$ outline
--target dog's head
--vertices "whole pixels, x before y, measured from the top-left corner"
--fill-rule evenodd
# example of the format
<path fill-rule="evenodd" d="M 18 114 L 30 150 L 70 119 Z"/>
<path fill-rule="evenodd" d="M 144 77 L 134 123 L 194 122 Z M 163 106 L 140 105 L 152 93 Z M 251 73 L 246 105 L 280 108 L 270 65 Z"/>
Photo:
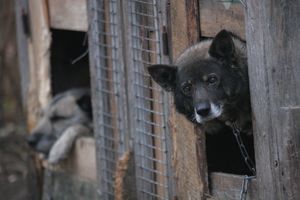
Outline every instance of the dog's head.
<path fill-rule="evenodd" d="M 36 151 L 42 153 L 47 156 L 52 146 L 55 142 L 68 127 L 75 124 L 83 124 L 89 126 L 91 122 L 92 112 L 90 94 L 88 90 L 82 89 L 74 89 L 58 95 L 54 97 L 48 106 L 43 112 L 38 124 L 27 139 L 29 145 Z"/>
<path fill-rule="evenodd" d="M 174 98 L 176 107 L 179 112 L 184 114 L 191 122 L 202 124 L 211 120 L 224 117 L 228 111 L 231 104 L 234 103 L 238 96 L 243 93 L 246 78 L 244 71 L 248 69 L 243 69 L 246 62 L 241 52 L 240 46 L 236 45 L 232 34 L 223 29 L 213 40 L 204 41 L 190 48 L 183 52 L 174 65 L 153 65 L 147 68 L 151 76 L 163 89 L 174 92 Z"/>

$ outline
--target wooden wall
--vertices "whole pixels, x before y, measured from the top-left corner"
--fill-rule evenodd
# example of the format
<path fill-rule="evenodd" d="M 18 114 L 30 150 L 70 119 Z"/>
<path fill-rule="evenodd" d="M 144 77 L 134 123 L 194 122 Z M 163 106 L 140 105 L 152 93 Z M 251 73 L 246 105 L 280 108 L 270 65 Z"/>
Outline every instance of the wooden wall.
<path fill-rule="evenodd" d="M 250 183 L 248 198 L 253 199 L 300 199 L 299 187 L 300 177 L 298 168 L 300 164 L 299 122 L 299 103 L 300 95 L 297 87 L 300 83 L 297 77 L 299 73 L 298 66 L 300 62 L 298 48 L 300 25 L 298 20 L 300 7 L 299 2 L 282 2 L 270 0 L 254 0 L 249 2 L 246 12 L 247 24 L 246 31 L 249 55 L 249 70 L 255 133 L 255 145 L 258 177 Z M 177 113 L 172 105 L 169 122 L 169 127 L 172 139 L 172 167 L 174 174 L 176 199 L 204 199 L 211 194 L 214 198 L 225 199 L 234 199 L 238 198 L 242 182 L 244 177 L 219 173 L 207 174 L 205 147 L 205 136 L 183 117 Z M 26 39 L 27 43 L 26 50 L 29 55 L 27 59 L 29 74 L 27 92 L 28 97 L 27 102 L 29 111 L 34 111 L 28 113 L 28 122 L 30 129 L 36 124 L 37 116 L 36 110 L 42 107 L 48 102 L 51 89 L 49 85 L 49 45 L 51 41 L 50 27 L 62 29 L 87 30 L 86 18 L 82 17 L 76 20 L 78 16 L 69 17 L 76 14 L 85 15 L 83 1 L 75 1 L 70 12 L 62 13 L 67 4 L 67 0 L 63 2 L 64 6 L 60 7 L 58 1 L 53 0 L 36 2 L 29 0 L 30 19 L 32 28 Z M 169 43 L 171 58 L 175 59 L 185 48 L 197 42 L 202 38 L 213 37 L 219 30 L 224 28 L 233 31 L 245 40 L 244 7 L 235 1 L 231 2 L 222 2 L 215 0 L 169 0 L 167 6 Z M 52 169 L 53 173 L 48 181 L 59 187 L 61 183 L 68 184 L 75 180 L 57 183 L 60 173 L 67 174 L 59 169 Z M 92 184 L 88 187 L 92 189 L 95 185 L 96 170 L 91 168 L 89 177 L 83 177 Z M 80 172 L 86 170 L 88 166 L 84 166 L 78 171 L 72 171 L 72 177 L 79 177 Z M 65 13 L 71 22 L 77 21 L 77 24 L 66 23 L 62 17 Z M 92 195 L 86 198 L 95 199 L 94 192 L 88 189 L 83 191 Z M 71 161 L 62 167 L 79 166 Z M 49 194 L 58 188 L 52 188 L 45 191 Z M 94 144 L 88 143 L 89 148 L 94 147 Z M 76 147 L 83 153 L 82 147 Z M 92 159 L 90 165 L 95 166 Z M 74 169 L 68 169 L 69 173 Z M 84 182 L 81 187 L 85 187 Z M 229 195 L 233 198 L 225 197 Z"/>
<path fill-rule="evenodd" d="M 300 164 L 300 128 L 299 124 L 300 116 L 300 92 L 299 88 L 300 64 L 300 22 L 298 19 L 300 15 L 300 1 L 253 0 L 247 2 L 247 30 L 249 73 L 255 135 L 255 140 L 257 167 L 258 195 L 260 200 L 267 199 L 286 199 L 295 200 L 300 198 L 300 172 L 299 168 Z"/>

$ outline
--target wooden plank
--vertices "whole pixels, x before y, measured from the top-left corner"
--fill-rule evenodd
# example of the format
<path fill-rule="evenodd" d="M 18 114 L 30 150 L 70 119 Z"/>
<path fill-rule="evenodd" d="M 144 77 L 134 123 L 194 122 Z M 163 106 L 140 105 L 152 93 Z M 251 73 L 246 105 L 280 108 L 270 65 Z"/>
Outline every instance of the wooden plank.
<path fill-rule="evenodd" d="M 242 188 L 244 176 L 235 175 L 231 174 L 219 173 L 215 172 L 210 174 L 210 178 L 211 194 L 212 194 L 214 199 L 227 200 L 235 200 L 240 198 L 240 195 Z M 251 179 L 253 180 L 249 180 L 248 185 L 247 196 L 245 197 L 249 200 L 254 200 L 258 199 L 257 191 L 257 187 L 258 187 L 256 179 Z"/>
<path fill-rule="evenodd" d="M 170 115 L 170 128 L 172 140 L 173 152 L 172 152 L 174 175 L 177 182 L 176 184 L 177 198 L 180 199 L 204 199 L 204 194 L 208 192 L 206 163 L 205 156 L 205 139 L 200 139 L 198 136 L 205 138 L 204 134 L 197 135 L 193 125 L 185 119 L 183 115 L 179 114 L 175 111 L 173 102 L 171 102 L 172 107 Z M 188 14 L 191 9 L 194 10 L 189 6 L 196 5 L 196 2 L 191 2 L 179 0 L 170 1 L 170 33 L 171 40 L 170 40 L 172 59 L 173 61 L 187 47 L 199 40 L 200 31 L 197 27 L 197 15 L 192 15 Z M 197 165 L 200 163 L 204 165 Z"/>
<path fill-rule="evenodd" d="M 155 190 L 158 196 L 163 197 L 168 193 L 166 186 L 168 185 L 167 177 L 166 172 L 167 174 L 167 162 L 164 150 L 164 147 L 166 147 L 165 140 L 163 140 L 164 136 L 164 131 L 162 127 L 164 122 L 164 116 L 153 113 L 151 115 L 152 121 L 157 125 L 153 125 L 153 146 L 156 147 L 153 152 L 154 158 L 161 162 L 154 162 L 154 169 L 160 173 L 155 173 L 155 180 L 158 184 L 155 185 Z M 153 110 L 160 113 L 164 113 L 163 104 L 159 102 L 162 101 L 163 96 L 161 90 L 157 84 L 151 79 L 150 81 L 150 87 L 155 89 L 151 89 L 151 98 L 157 100 L 150 103 Z M 148 41 L 149 49 L 153 52 L 159 52 L 157 45 L 154 41 L 158 41 L 157 40 L 155 32 L 150 32 L 149 35 L 150 40 Z M 149 53 L 149 63 L 156 63 L 158 59 L 157 54 Z"/>
<path fill-rule="evenodd" d="M 250 88 L 253 113 L 257 175 L 259 200 L 272 199 L 286 199 L 293 200 L 300 199 L 300 172 L 299 168 L 300 164 L 300 139 L 299 124 L 300 92 L 299 88 L 300 82 L 299 75 L 300 77 L 300 59 L 299 55 L 300 51 L 300 21 L 298 20 L 300 16 L 300 1 L 295 1 L 291 2 L 287 1 L 257 0 L 247 1 L 247 44 L 249 68 Z"/>
<path fill-rule="evenodd" d="M 126 128 L 127 124 L 126 107 L 126 99 L 124 90 L 124 79 L 125 79 L 122 62 L 112 62 L 112 60 L 104 60 L 104 57 L 109 57 L 114 56 L 115 61 L 119 59 L 122 60 L 122 55 L 121 48 L 118 48 L 117 56 L 121 57 L 116 58 L 108 44 L 112 44 L 110 32 L 113 24 L 105 23 L 105 21 L 110 22 L 110 7 L 111 5 L 108 0 L 103 1 L 89 0 L 88 3 L 90 29 L 89 32 L 89 38 L 91 82 L 93 98 L 94 127 L 94 131 L 97 145 L 96 148 L 96 156 L 98 172 L 98 189 L 102 194 L 101 198 L 112 198 L 115 183 L 113 183 L 112 176 L 110 176 L 111 170 L 114 170 L 116 160 L 121 152 L 124 151 L 128 143 L 121 140 L 126 140 L 126 135 L 120 135 L 118 131 L 123 131 L 129 133 L 128 129 Z M 115 129 L 110 134 L 102 124 L 105 123 L 110 126 L 105 118 L 105 112 L 111 111 L 114 120 L 111 124 Z M 126 188 L 119 188 L 119 186 L 123 184 L 119 184 L 116 192 L 123 191 L 127 192 L 135 186 L 130 184 L 131 188 L 126 185 Z M 109 78 L 119 82 L 122 87 L 118 87 L 110 81 L 104 81 Z M 110 91 L 115 90 L 114 93 L 103 96 L 103 89 L 110 90 Z M 104 143 L 109 140 L 102 137 L 105 133 L 107 138 L 113 138 L 113 140 L 110 144 Z M 114 26 L 118 32 L 117 34 L 121 36 L 121 30 L 115 23 Z M 122 2 L 117 2 L 117 10 L 119 11 L 119 7 Z M 119 41 L 115 41 L 115 45 L 120 46 Z M 120 71 L 117 73 L 112 72 L 116 69 Z M 108 34 L 103 33 L 105 29 Z M 99 37 L 100 32 L 103 37 Z M 115 152 L 110 151 L 114 148 Z M 104 42 L 108 43 L 105 45 L 102 43 Z M 109 145 L 114 145 L 113 147 L 109 147 Z M 111 154 L 111 157 L 105 157 Z"/>
<path fill-rule="evenodd" d="M 29 130 L 36 126 L 39 115 L 41 108 L 43 108 L 47 105 L 49 101 L 51 96 L 50 73 L 50 51 L 51 36 L 49 28 L 48 18 L 47 7 L 45 0 L 39 1 L 29 0 L 29 15 L 30 23 L 31 37 L 29 41 L 29 74 L 30 78 L 29 83 L 27 97 L 27 111 L 28 115 L 27 117 Z"/>
<path fill-rule="evenodd" d="M 50 59 L 49 61 L 50 53 L 50 47 L 51 37 L 48 24 L 48 18 L 47 8 L 45 0 L 41 1 L 27 0 L 29 1 L 16 1 L 16 4 L 21 3 L 22 7 L 18 10 L 22 21 L 19 24 L 19 31 L 22 31 L 27 37 L 22 36 L 17 40 L 24 40 L 22 41 L 18 41 L 22 48 L 28 48 L 26 49 L 19 49 L 22 57 L 21 62 L 25 61 L 22 65 L 23 71 L 27 71 L 22 75 L 23 82 L 25 85 L 23 88 L 23 99 L 25 111 L 27 115 L 27 125 L 29 132 L 36 126 L 39 116 L 41 108 L 45 107 L 48 103 L 50 99 Z M 43 182 L 41 165 L 36 156 L 35 159 L 35 170 L 32 182 L 35 182 L 37 187 L 36 196 L 32 199 L 40 199 Z"/>
<path fill-rule="evenodd" d="M 28 18 L 28 8 L 27 1 L 21 0 L 15 0 L 16 28 L 17 34 L 17 38 L 18 64 L 20 73 L 22 94 L 22 100 L 23 106 L 27 105 L 27 94 L 29 82 L 29 67 L 28 48 L 28 42 L 29 32 L 27 32 L 28 28 L 27 24 L 23 24 L 26 23 L 26 15 Z"/>
<path fill-rule="evenodd" d="M 98 197 L 97 188 L 95 183 L 92 183 L 75 176 L 71 176 L 62 172 L 46 170 L 45 171 L 44 175 L 45 179 L 44 178 L 45 182 L 43 189 L 43 200 L 47 200 L 51 199 L 56 200 L 64 200 L 68 199 L 77 200 L 95 200 L 99 199 Z"/>
<path fill-rule="evenodd" d="M 205 37 L 214 37 L 220 30 L 225 29 L 232 31 L 240 36 L 240 37 L 245 38 L 244 14 L 244 8 L 242 4 L 237 1 L 232 1 L 234 2 L 229 1 L 211 0 L 200 0 L 200 17 L 201 35 Z"/>
<path fill-rule="evenodd" d="M 48 0 L 49 10 L 50 20 L 50 24 L 51 28 L 79 31 L 87 31 L 88 27 L 87 18 L 87 1 L 85 0 Z"/>

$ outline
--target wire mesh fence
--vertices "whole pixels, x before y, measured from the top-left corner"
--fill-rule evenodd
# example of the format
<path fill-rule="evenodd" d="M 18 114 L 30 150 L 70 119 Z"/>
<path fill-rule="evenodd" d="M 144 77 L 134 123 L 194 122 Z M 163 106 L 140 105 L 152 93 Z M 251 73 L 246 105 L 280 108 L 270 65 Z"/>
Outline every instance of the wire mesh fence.
<path fill-rule="evenodd" d="M 101 199 L 114 199 L 114 175 L 118 156 L 126 150 L 124 141 L 130 138 L 135 158 L 136 182 L 136 188 L 138 199 L 170 199 L 170 176 L 166 130 L 166 107 L 164 103 L 165 98 L 160 88 L 153 83 L 145 69 L 149 64 L 162 63 L 161 45 L 160 18 L 159 3 L 155 0 L 129 0 L 125 1 L 107 0 L 90 0 L 89 4 L 90 24 L 90 43 L 91 63 L 95 63 L 91 70 L 94 90 L 95 128 L 97 144 L 97 159 L 99 178 L 99 190 Z"/>
<path fill-rule="evenodd" d="M 119 21 L 117 15 L 117 2 L 112 0 L 106 0 L 102 1 L 90 1 L 89 11 L 91 16 L 90 24 L 92 33 L 90 35 L 91 46 L 90 48 L 93 52 L 94 70 L 92 66 L 92 74 L 95 90 L 95 109 L 94 113 L 95 117 L 95 129 L 97 145 L 97 161 L 99 177 L 100 195 L 101 199 L 114 199 L 114 178 L 117 159 L 120 154 L 124 151 L 124 132 L 126 129 L 123 116 L 125 116 L 124 112 L 123 102 L 125 102 L 122 88 L 124 75 L 123 73 L 122 54 L 120 47 L 119 49 L 120 40 L 119 33 L 118 35 Z"/>
<path fill-rule="evenodd" d="M 138 193 L 139 199 L 169 199 L 168 188 L 168 171 L 166 137 L 164 110 L 162 91 L 152 82 L 148 74 L 145 70 L 148 65 L 162 62 L 160 32 L 159 26 L 158 3 L 156 0 L 131 0 L 129 3 L 129 17 L 131 32 L 131 46 L 133 65 L 134 80 L 135 102 L 134 110 L 136 123 L 135 130 L 135 158 L 136 162 Z"/>

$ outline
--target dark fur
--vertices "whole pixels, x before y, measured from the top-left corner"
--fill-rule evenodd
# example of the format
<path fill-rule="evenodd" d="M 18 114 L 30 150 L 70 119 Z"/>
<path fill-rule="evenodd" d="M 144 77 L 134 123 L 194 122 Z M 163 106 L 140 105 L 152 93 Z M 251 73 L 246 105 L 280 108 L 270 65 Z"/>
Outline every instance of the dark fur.
<path fill-rule="evenodd" d="M 165 65 L 161 64 L 149 66 L 148 70 L 153 79 L 165 90 L 173 92 L 176 109 L 194 123 L 199 124 L 207 133 L 214 133 L 218 131 L 229 123 L 235 122 L 243 132 L 248 132 L 251 128 L 251 115 L 247 62 L 245 42 L 226 30 L 221 30 L 214 39 L 203 41 L 185 50 L 173 65 Z"/>

